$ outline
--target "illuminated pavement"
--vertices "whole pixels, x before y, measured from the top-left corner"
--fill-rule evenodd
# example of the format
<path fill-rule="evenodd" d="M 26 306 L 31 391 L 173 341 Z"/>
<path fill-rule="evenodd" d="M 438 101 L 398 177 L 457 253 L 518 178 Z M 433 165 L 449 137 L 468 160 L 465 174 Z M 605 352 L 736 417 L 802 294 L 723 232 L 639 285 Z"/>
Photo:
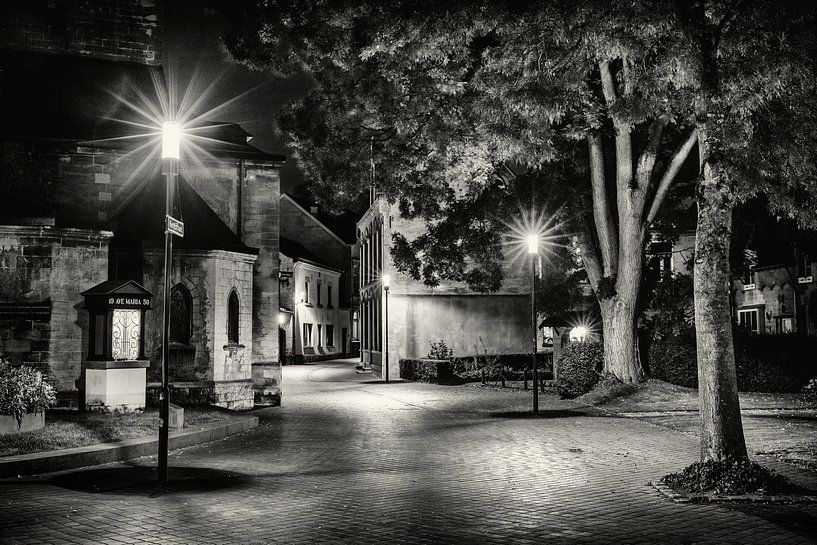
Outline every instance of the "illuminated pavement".
<path fill-rule="evenodd" d="M 373 382 L 370 375 L 356 375 L 350 362 L 284 367 L 284 407 L 266 410 L 259 429 L 218 442 L 172 453 L 171 486 L 163 492 L 151 483 L 153 460 L 0 483 L 0 544 L 68 543 L 255 544 L 282 543 L 473 543 L 677 543 L 681 544 L 812 543 L 817 539 L 817 505 L 696 505 L 671 503 L 646 484 L 697 459 L 696 439 L 633 419 L 608 417 L 544 395 L 541 419 L 529 418 L 530 398 L 526 393 L 485 389 L 472 386 L 448 387 L 421 384 Z"/>

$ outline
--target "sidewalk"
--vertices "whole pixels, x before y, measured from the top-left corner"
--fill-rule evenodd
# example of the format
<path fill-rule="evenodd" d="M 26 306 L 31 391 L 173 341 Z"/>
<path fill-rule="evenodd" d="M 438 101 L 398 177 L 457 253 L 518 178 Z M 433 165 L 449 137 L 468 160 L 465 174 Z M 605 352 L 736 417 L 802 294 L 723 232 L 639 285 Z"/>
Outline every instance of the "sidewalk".
<path fill-rule="evenodd" d="M 155 455 L 158 449 L 158 437 L 147 437 L 109 443 L 103 443 L 76 448 L 0 457 L 0 479 L 10 477 L 46 473 L 99 465 L 146 456 Z M 171 431 L 169 435 L 169 449 L 173 450 L 221 439 L 230 435 L 250 430 L 258 425 L 258 417 L 247 414 L 237 414 L 229 420 L 187 429 Z"/>
<path fill-rule="evenodd" d="M 612 416 L 548 394 L 542 396 L 540 418 L 530 416 L 530 397 L 523 393 L 465 386 L 450 387 L 413 383 L 384 383 L 371 376 L 355 374 L 351 363 L 325 363 L 284 368 L 285 404 L 259 412 L 260 426 L 252 431 L 209 444 L 176 451 L 171 456 L 170 486 L 157 489 L 151 459 L 62 474 L 4 481 L 0 486 L 0 544 L 160 543 L 165 545 L 226 544 L 476 544 L 673 544 L 814 543 L 817 538 L 817 505 L 714 505 L 673 503 L 646 484 L 698 458 L 698 439 L 636 419 Z"/>

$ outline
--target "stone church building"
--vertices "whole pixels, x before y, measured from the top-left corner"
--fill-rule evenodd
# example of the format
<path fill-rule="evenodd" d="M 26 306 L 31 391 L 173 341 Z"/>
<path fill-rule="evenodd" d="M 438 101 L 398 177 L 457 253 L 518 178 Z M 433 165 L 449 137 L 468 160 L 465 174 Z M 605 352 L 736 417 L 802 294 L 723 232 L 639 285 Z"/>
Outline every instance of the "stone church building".
<path fill-rule="evenodd" d="M 0 356 L 13 363 L 24 363 L 43 369 L 57 388 L 61 405 L 81 406 L 83 378 L 89 350 L 88 317 L 81 293 L 107 280 L 134 280 L 156 296 L 144 319 L 144 357 L 149 360 L 148 391 L 160 378 L 165 183 L 156 146 L 134 134 L 133 122 L 146 123 L 134 111 L 133 105 L 145 106 L 144 97 L 156 99 L 156 84 L 166 79 L 162 66 L 162 0 L 99 0 L 74 10 L 68 2 L 30 2 L 12 0 L 0 7 L 0 332 Z M 251 408 L 254 400 L 275 404 L 280 398 L 280 370 L 277 325 L 278 308 L 280 169 L 285 157 L 263 153 L 249 144 L 249 136 L 239 125 L 210 123 L 196 128 L 207 139 L 194 158 L 182 156 L 173 214 L 185 222 L 185 237 L 174 239 L 171 300 L 170 377 L 177 399 L 201 400 L 232 408 Z"/>

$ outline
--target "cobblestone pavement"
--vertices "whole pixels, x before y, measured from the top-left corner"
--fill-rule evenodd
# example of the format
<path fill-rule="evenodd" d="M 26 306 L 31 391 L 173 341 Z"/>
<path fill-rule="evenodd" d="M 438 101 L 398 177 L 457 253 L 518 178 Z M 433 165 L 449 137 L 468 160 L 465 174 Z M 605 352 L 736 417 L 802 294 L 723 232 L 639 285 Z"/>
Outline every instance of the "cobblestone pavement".
<path fill-rule="evenodd" d="M 284 406 L 262 411 L 261 427 L 226 440 L 171 453 L 171 484 L 163 490 L 154 485 L 153 459 L 58 474 L 0 482 L 0 544 L 135 543 L 177 544 L 372 543 L 487 544 L 660 543 L 695 544 L 814 543 L 817 538 L 817 505 L 736 505 L 676 504 L 661 496 L 646 483 L 697 459 L 696 438 L 634 419 L 611 417 L 544 394 L 540 419 L 529 417 L 530 395 L 468 386 L 450 387 L 405 383 L 379 383 L 369 375 L 355 375 L 351 361 L 284 368 Z"/>

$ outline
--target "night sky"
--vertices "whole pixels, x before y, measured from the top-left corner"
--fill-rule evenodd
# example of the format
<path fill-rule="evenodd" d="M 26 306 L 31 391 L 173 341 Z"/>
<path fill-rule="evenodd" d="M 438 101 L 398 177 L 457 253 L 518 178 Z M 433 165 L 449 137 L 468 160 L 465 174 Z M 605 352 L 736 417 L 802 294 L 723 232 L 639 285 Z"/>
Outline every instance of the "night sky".
<path fill-rule="evenodd" d="M 222 78 L 213 86 L 206 104 L 209 108 L 239 97 L 210 117 L 209 121 L 226 121 L 238 123 L 253 136 L 252 144 L 266 152 L 275 153 L 286 153 L 285 145 L 277 131 L 274 116 L 281 106 L 303 94 L 308 84 L 307 77 L 281 79 L 272 77 L 268 74 L 252 71 L 229 62 L 218 44 L 218 35 L 228 27 L 224 21 L 211 6 L 214 2 L 203 1 L 172 1 L 165 4 L 166 27 L 164 33 L 163 64 L 167 78 L 174 78 L 182 89 L 191 81 L 198 65 L 196 90 L 200 92 L 218 78 Z M 282 192 L 291 191 L 293 187 L 302 183 L 303 179 L 293 160 L 288 157 L 287 164 L 281 171 Z"/>

